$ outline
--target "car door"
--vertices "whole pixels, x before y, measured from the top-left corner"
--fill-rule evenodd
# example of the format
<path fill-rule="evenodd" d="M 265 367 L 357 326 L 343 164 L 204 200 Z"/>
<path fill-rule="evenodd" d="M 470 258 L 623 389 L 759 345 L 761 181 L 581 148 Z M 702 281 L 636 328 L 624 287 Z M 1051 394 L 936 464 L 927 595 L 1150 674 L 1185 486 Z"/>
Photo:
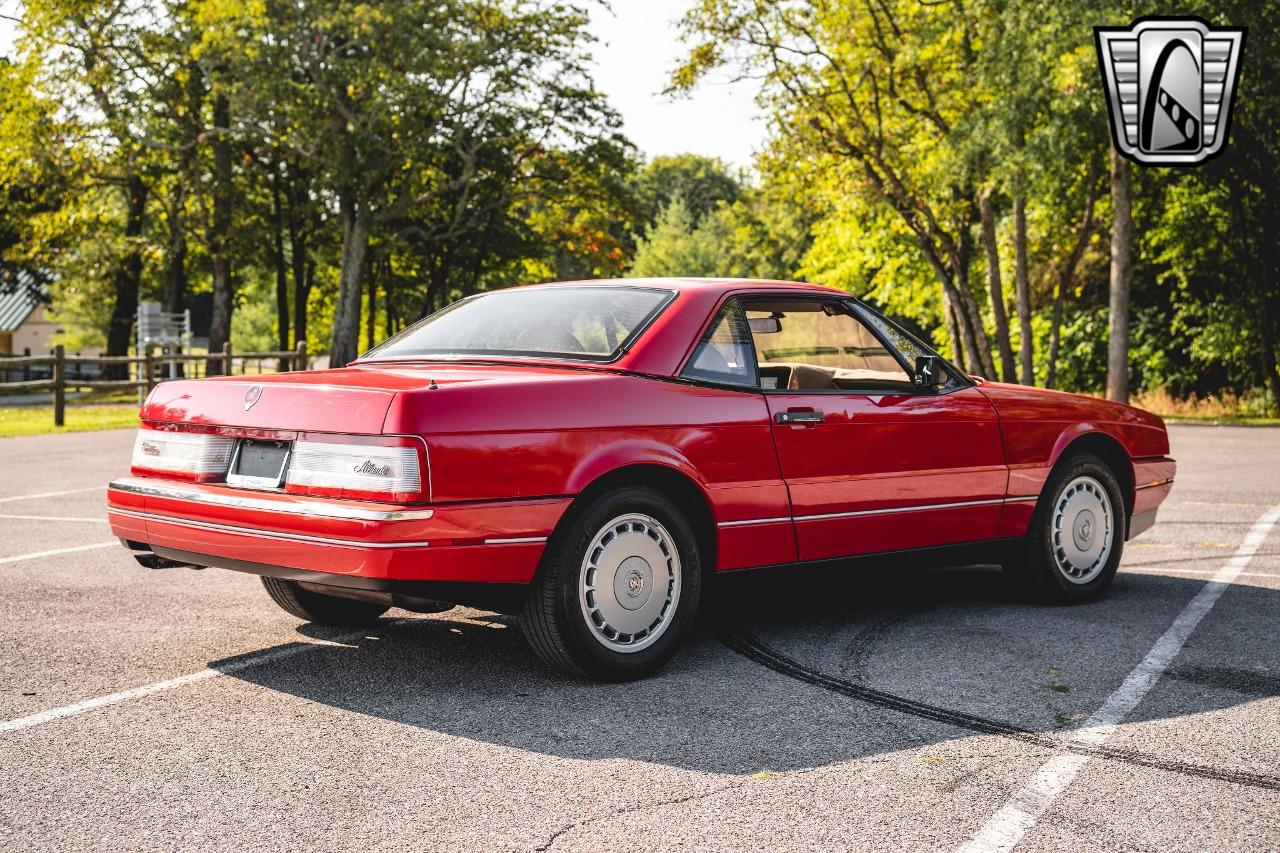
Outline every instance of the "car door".
<path fill-rule="evenodd" d="M 800 560 L 811 560 L 936 546 L 994 538 L 1009 478 L 996 413 L 986 398 L 965 379 L 952 375 L 944 388 L 917 389 L 908 370 L 920 346 L 882 318 L 847 299 L 762 296 L 744 299 L 783 478 L 789 490 Z"/>

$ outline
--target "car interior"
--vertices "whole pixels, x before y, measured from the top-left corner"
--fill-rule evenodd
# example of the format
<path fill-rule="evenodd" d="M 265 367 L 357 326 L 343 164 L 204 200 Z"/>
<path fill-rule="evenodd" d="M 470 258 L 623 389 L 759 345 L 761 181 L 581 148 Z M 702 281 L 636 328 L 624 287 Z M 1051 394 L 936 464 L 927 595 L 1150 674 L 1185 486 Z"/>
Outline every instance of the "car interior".
<path fill-rule="evenodd" d="M 900 361 L 853 311 L 849 304 L 838 300 L 791 299 L 754 299 L 728 302 L 690 363 L 686 375 L 722 382 L 756 385 L 764 390 L 898 392 L 914 393 L 918 390 Z"/>

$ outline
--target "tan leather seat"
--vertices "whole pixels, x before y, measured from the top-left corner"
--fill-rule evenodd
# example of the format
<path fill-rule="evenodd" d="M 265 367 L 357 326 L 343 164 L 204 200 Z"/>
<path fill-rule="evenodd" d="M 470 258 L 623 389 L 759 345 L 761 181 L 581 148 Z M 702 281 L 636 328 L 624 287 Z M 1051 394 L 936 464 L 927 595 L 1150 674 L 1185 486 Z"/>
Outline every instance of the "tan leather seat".
<path fill-rule="evenodd" d="M 837 386 L 829 373 L 819 368 L 808 365 L 797 364 L 792 367 L 788 386 L 788 390 L 839 390 L 839 386 Z"/>

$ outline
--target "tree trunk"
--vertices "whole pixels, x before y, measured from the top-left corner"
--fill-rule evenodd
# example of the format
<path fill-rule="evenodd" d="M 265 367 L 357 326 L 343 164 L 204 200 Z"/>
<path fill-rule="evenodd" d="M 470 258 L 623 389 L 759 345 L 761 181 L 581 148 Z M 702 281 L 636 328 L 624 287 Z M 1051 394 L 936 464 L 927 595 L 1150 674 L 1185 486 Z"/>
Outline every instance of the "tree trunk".
<path fill-rule="evenodd" d="M 191 61 L 186 64 L 184 89 L 186 99 L 181 152 L 178 158 L 174 187 L 169 213 L 169 230 L 166 258 L 167 262 L 163 291 L 164 311 L 177 313 L 187 309 L 187 293 L 189 282 L 185 268 L 188 251 L 187 243 L 186 204 L 190 188 L 198 186 L 199 178 L 195 169 L 205 92 L 202 73 L 198 63 Z"/>
<path fill-rule="evenodd" d="M 288 213 L 286 220 L 290 250 L 290 261 L 293 280 L 293 326 L 294 340 L 299 343 L 307 341 L 307 308 L 313 274 L 302 217 L 305 192 L 305 187 L 298 183 L 293 164 L 286 166 Z"/>
<path fill-rule="evenodd" d="M 1060 345 L 1060 335 L 1066 294 L 1071 288 L 1075 270 L 1084 254 L 1092 235 L 1097 181 L 1101 163 L 1095 157 L 1091 162 L 1085 186 L 1084 210 L 1076 241 L 1060 271 L 1054 295 L 1047 358 L 1045 388 L 1056 387 L 1056 366 Z"/>
<path fill-rule="evenodd" d="M 208 349 L 212 353 L 221 353 L 230 337 L 234 297 L 229 240 L 231 227 L 233 198 L 231 148 L 226 134 L 229 126 L 229 105 L 226 96 L 220 93 L 214 98 L 213 115 L 214 134 L 213 141 L 213 205 L 209 247 L 212 270 L 212 316 Z M 209 359 L 206 363 L 206 375 L 215 375 L 224 371 L 230 374 L 232 366 L 221 359 Z"/>
<path fill-rule="evenodd" d="M 981 314 L 965 280 L 959 279 L 953 285 L 953 294 L 960 323 L 961 335 L 967 351 L 972 373 L 979 373 L 992 379 L 996 377 L 994 364 L 991 359 L 989 340 L 982 325 Z"/>
<path fill-rule="evenodd" d="M 1045 388 L 1052 389 L 1056 388 L 1056 364 L 1060 347 L 1061 324 L 1064 312 L 1065 294 L 1070 282 L 1064 277 L 1059 279 L 1054 292 L 1046 362 Z"/>
<path fill-rule="evenodd" d="M 377 276 L 372 273 L 373 264 L 366 261 L 366 270 L 365 274 L 368 284 L 366 326 L 366 344 L 365 351 L 372 349 L 375 344 L 377 304 Z"/>
<path fill-rule="evenodd" d="M 1015 366 L 1009 334 L 1008 320 L 1005 309 L 996 231 L 996 216 L 991 196 L 991 190 L 988 188 L 979 195 L 979 208 L 983 239 L 987 259 L 988 281 L 998 349 L 1001 361 L 1001 377 L 1006 383 L 1015 381 Z"/>
<path fill-rule="evenodd" d="M 271 256 L 275 274 L 278 350 L 283 351 L 290 349 L 289 329 L 290 325 L 290 317 L 288 271 L 286 263 L 284 244 L 284 217 L 279 163 L 272 163 L 270 177 L 272 196 L 272 216 L 271 227 L 272 235 Z M 279 361 L 278 369 L 283 372 L 289 369 L 290 360 L 283 357 Z"/>
<path fill-rule="evenodd" d="M 395 313 L 395 309 L 392 294 L 393 289 L 388 277 L 388 281 L 384 288 L 384 305 L 385 333 L 388 338 L 395 334 L 398 330 L 398 322 Z"/>
<path fill-rule="evenodd" d="M 189 280 L 186 271 L 188 252 L 186 206 L 189 193 L 200 184 L 195 168 L 205 95 L 202 72 L 197 62 L 191 61 L 186 64 L 185 75 L 186 111 L 184 116 L 182 146 L 175 175 L 175 185 L 169 213 L 169 230 L 162 298 L 165 312 L 180 313 L 186 311 Z M 173 362 L 171 378 L 184 377 L 187 369 L 187 362 Z M 182 353 L 182 347 L 175 347 L 175 352 Z"/>
<path fill-rule="evenodd" d="M 1274 414 L 1280 416 L 1280 368 L 1277 364 L 1276 353 L 1276 342 L 1273 335 L 1271 321 L 1266 312 L 1264 304 L 1260 321 L 1260 339 L 1262 368 L 1273 399 L 1272 405 Z"/>
<path fill-rule="evenodd" d="M 952 362 L 967 373 L 972 372 L 966 360 L 954 306 L 948 290 L 944 286 L 943 291 L 943 317 L 948 336 Z"/>
<path fill-rule="evenodd" d="M 343 242 L 338 299 L 336 304 L 330 353 L 330 367 L 344 366 L 358 356 L 362 294 L 362 275 L 369 242 L 369 225 L 367 216 L 352 199 L 343 198 L 340 205 L 340 214 L 343 236 Z"/>
<path fill-rule="evenodd" d="M 1272 300 L 1268 292 L 1267 283 L 1276 283 L 1280 276 L 1280 255 L 1275 239 L 1264 239 L 1260 241 L 1249 241 L 1256 245 L 1261 242 L 1262 250 L 1249 252 L 1261 266 L 1256 275 L 1250 276 L 1257 304 L 1257 316 L 1260 352 L 1260 362 L 1264 380 L 1272 395 L 1272 409 L 1275 414 L 1280 415 L 1280 368 L 1276 359 L 1277 343 L 1275 332 L 1276 326 Z M 1244 216 L 1238 192 L 1231 192 L 1233 206 L 1237 215 L 1237 229 L 1247 233 L 1249 225 Z"/>
<path fill-rule="evenodd" d="M 1113 209 L 1113 221 L 1111 241 L 1109 327 L 1107 390 L 1107 399 L 1127 403 L 1129 399 L 1128 365 L 1132 221 L 1128 162 L 1113 147 L 1110 156 L 1111 169 L 1110 186 Z"/>
<path fill-rule="evenodd" d="M 984 370 L 973 319 L 976 309 L 964 303 L 968 285 L 961 282 L 959 287 L 952 272 L 933 249 L 924 236 L 917 234 L 917 241 L 925 251 L 936 273 L 943 295 L 944 314 L 948 322 L 948 331 L 956 358 L 954 362 L 968 373 L 972 374 Z M 963 264 L 956 264 L 957 269 L 963 269 Z M 973 302 L 970 294 L 969 303 Z"/>
<path fill-rule="evenodd" d="M 308 316 L 307 311 L 309 296 L 315 281 L 315 262 L 308 259 L 301 264 L 301 269 L 295 266 L 294 321 L 294 336 L 296 341 L 305 343 L 308 339 Z"/>
<path fill-rule="evenodd" d="M 162 289 L 162 305 L 165 313 L 182 314 L 187 306 L 188 277 L 185 270 L 187 254 L 187 246 L 184 219 L 185 195 L 184 174 L 179 174 L 168 214 L 168 233 L 165 251 L 165 266 Z M 170 370 L 176 371 L 169 378 L 176 378 L 185 376 L 185 362 L 171 362 Z M 181 353 L 182 345 L 174 345 L 171 351 Z"/>
<path fill-rule="evenodd" d="M 137 312 L 143 260 L 140 240 L 145 224 L 145 212 L 148 188 L 137 173 L 128 175 L 125 187 L 127 198 L 127 209 L 124 235 L 126 243 L 124 255 L 114 275 L 114 303 L 107 338 L 107 356 L 122 356 L 128 353 Z M 118 379 L 127 378 L 127 365 L 110 365 L 106 372 L 109 378 Z"/>
<path fill-rule="evenodd" d="M 958 253 L 955 259 L 954 274 L 955 287 L 959 292 L 964 310 L 972 330 L 976 352 L 975 362 L 984 376 L 993 380 L 997 379 L 996 368 L 992 358 L 990 341 L 986 333 L 980 308 L 972 293 L 969 281 L 970 260 L 972 247 L 971 238 L 971 221 L 958 225 Z"/>
<path fill-rule="evenodd" d="M 966 372 L 972 374 L 980 373 L 983 369 L 978 343 L 975 335 L 971 317 L 965 307 L 962 293 L 949 282 L 944 285 L 944 303 L 951 318 L 957 327 L 959 341 L 963 350 L 963 358 L 961 362 Z"/>
<path fill-rule="evenodd" d="M 179 313 L 185 310 L 188 284 L 185 268 L 187 249 L 185 228 L 183 220 L 186 194 L 182 176 L 178 177 L 169 206 L 168 215 L 168 231 L 165 252 L 165 267 L 162 296 L 163 306 L 166 312 Z"/>
<path fill-rule="evenodd" d="M 1020 382 L 1024 385 L 1034 385 L 1034 341 L 1032 327 L 1032 316 L 1027 254 L 1027 232 L 1025 206 L 1025 196 L 1020 193 L 1014 197 L 1015 259 L 1015 287 L 1020 333 Z"/>

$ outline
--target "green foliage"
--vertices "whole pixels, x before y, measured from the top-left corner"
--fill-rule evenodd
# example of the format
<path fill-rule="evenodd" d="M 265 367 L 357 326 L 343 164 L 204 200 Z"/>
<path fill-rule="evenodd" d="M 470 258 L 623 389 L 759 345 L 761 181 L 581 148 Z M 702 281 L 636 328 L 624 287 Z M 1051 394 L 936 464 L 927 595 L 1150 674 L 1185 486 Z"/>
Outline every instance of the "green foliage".
<path fill-rule="evenodd" d="M 800 264 L 810 244 L 814 217 L 772 181 L 760 187 L 732 182 L 723 184 L 718 180 L 715 206 L 707 207 L 708 194 L 703 195 L 701 216 L 685 199 L 681 189 L 698 183 L 687 179 L 690 174 L 706 174 L 699 164 L 713 170 L 719 162 L 686 155 L 669 159 L 661 170 L 646 169 L 640 180 L 650 182 L 650 196 L 671 198 L 637 244 L 630 276 L 695 276 L 784 279 L 801 277 Z M 656 174 L 665 174 L 671 181 L 670 185 L 654 183 Z M 689 168 L 673 169 L 672 164 L 682 164 Z"/>
<path fill-rule="evenodd" d="M 637 277 L 690 277 L 727 275 L 725 251 L 731 235 L 720 217 L 704 217 L 697 225 L 687 205 L 678 196 L 666 206 L 646 236 L 638 241 L 635 259 L 628 274 Z"/>
<path fill-rule="evenodd" d="M 1013 201 L 1025 199 L 1028 290 L 1037 377 L 1045 379 L 1050 340 L 1057 338 L 1056 383 L 1059 387 L 1100 391 L 1106 371 L 1109 206 L 1104 168 L 1109 143 L 1108 122 L 1090 30 L 1093 25 L 1130 22 L 1127 11 L 1095 1 L 1014 4 L 992 0 L 963 4 L 910 0 L 835 5 L 807 0 L 698 0 L 682 23 L 692 50 L 673 76 L 673 89 L 688 89 L 719 65 L 761 79 L 774 130 L 771 157 L 787 162 L 807 198 L 819 198 L 812 245 L 799 267 L 803 274 L 866 296 L 916 323 L 975 368 L 990 360 L 996 304 L 1012 316 Z M 1214 19 L 1251 28 L 1232 139 L 1224 157 L 1192 171 L 1134 168 L 1135 257 L 1132 282 L 1131 375 L 1136 388 L 1164 387 L 1199 394 L 1266 384 L 1280 398 L 1280 373 L 1275 366 L 1280 337 L 1280 250 L 1272 232 L 1280 220 L 1280 165 L 1274 143 L 1280 136 L 1280 6 L 1239 2 L 1210 10 Z M 978 213 L 983 197 L 992 201 L 1002 288 L 990 295 Z M 1174 14 L 1188 10 L 1148 4 L 1133 14 Z M 1011 344 L 1022 346 L 1015 324 Z"/>
<path fill-rule="evenodd" d="M 692 153 L 642 161 L 589 77 L 586 12 L 576 3 L 488 0 L 376 4 L 351 0 L 122 0 L 27 0 L 16 57 L 0 67 L 0 287 L 33 273 L 48 279 L 63 340 L 76 348 L 107 343 L 132 298 L 161 299 L 175 308 L 212 290 L 216 263 L 231 273 L 236 346 L 272 348 L 304 338 L 313 352 L 381 335 L 468 293 L 532 281 L 619 275 L 701 275 L 816 279 L 868 298 L 984 373 L 995 349 L 997 304 L 1014 317 L 1015 200 L 1025 200 L 1027 273 L 1036 378 L 1044 382 L 1055 331 L 1057 387 L 1100 393 L 1106 366 L 1110 205 L 1105 165 L 1110 138 L 1090 28 L 1136 15 L 1196 12 L 1159 3 L 1126 10 L 1094 0 L 1055 3 L 771 0 L 695 0 L 683 23 L 691 51 L 673 76 L 672 89 L 687 89 L 720 65 L 759 78 L 772 134 L 751 175 Z M 1280 5 L 1228 0 L 1198 13 L 1249 30 L 1230 141 L 1222 157 L 1190 171 L 1134 167 L 1131 375 L 1135 389 L 1236 398 L 1257 407 L 1280 398 L 1280 244 L 1273 233 L 1280 215 Z M 980 213 L 991 210 L 1001 288 L 991 295 Z M 130 225 L 131 186 L 145 199 Z"/>
<path fill-rule="evenodd" d="M 674 201 L 679 200 L 685 205 L 694 223 L 698 223 L 722 204 L 733 204 L 742 194 L 741 177 L 734 175 L 720 159 L 688 154 L 670 156 L 658 156 L 648 163 L 633 180 L 634 190 L 646 226 L 655 222 Z"/>

